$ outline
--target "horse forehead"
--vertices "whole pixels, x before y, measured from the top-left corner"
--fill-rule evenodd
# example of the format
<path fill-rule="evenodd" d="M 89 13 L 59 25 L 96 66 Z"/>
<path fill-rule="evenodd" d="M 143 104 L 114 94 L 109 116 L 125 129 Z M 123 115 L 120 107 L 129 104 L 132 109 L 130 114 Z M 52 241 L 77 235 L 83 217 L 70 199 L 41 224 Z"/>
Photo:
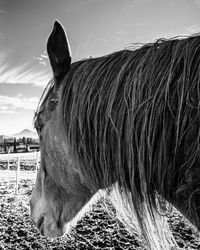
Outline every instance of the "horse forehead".
<path fill-rule="evenodd" d="M 54 79 L 51 79 L 43 92 L 43 93 L 40 99 L 37 109 L 35 117 L 35 121 L 37 121 L 37 118 L 40 119 L 42 115 L 43 115 L 50 112 L 52 108 L 53 105 L 54 107 L 57 103 L 58 97 L 58 93 L 54 91 Z"/>
<path fill-rule="evenodd" d="M 51 114 L 56 114 L 57 99 L 54 95 L 50 95 L 48 99 L 39 107 L 36 113 L 36 117 L 35 122 L 36 124 L 41 122 L 45 123 L 49 121 L 51 117 Z M 44 123 L 43 125 L 45 125 Z M 55 120 L 54 121 L 55 123 Z"/>

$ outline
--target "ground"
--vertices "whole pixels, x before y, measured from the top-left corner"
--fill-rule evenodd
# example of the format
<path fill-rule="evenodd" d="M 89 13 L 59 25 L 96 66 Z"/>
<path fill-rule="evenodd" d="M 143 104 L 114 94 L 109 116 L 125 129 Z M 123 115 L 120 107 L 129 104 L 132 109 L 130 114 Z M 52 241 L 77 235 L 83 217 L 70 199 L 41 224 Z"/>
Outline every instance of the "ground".
<path fill-rule="evenodd" d="M 35 179 L 35 172 L 25 170 L 20 173 L 20 182 L 18 195 L 15 194 L 14 189 L 15 171 L 10 171 L 9 178 L 6 175 L 6 170 L 0 170 L 0 250 L 6 249 L 4 250 L 41 249 L 55 249 L 59 250 L 68 249 L 94 249 L 98 250 L 102 249 L 106 250 L 121 249 L 136 249 L 138 250 L 145 249 L 142 243 L 142 239 L 130 234 L 116 218 L 115 210 L 109 202 L 109 201 L 102 198 L 99 202 L 93 205 L 91 212 L 86 214 L 84 218 L 78 223 L 69 237 L 65 237 L 55 240 L 50 240 L 41 236 L 30 220 L 29 217 L 29 208 L 28 203 Z M 168 219 L 174 236 L 178 244 L 181 249 L 200 249 L 200 242 L 199 237 L 179 213 L 173 212 Z M 10 184 L 8 189 L 8 179 Z M 109 210 L 105 208 L 105 203 Z"/>

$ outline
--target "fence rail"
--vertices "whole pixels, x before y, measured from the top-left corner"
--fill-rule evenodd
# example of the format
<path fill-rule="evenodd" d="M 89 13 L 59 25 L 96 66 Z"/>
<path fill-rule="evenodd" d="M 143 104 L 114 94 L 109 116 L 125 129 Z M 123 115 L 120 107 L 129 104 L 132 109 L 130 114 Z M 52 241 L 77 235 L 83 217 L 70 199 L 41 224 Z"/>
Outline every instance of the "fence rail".
<path fill-rule="evenodd" d="M 39 167 L 40 159 L 40 152 L 33 152 L 29 153 L 16 153 L 0 154 L 0 162 L 7 162 L 7 169 L 3 171 L 7 171 L 7 178 L 8 176 L 7 182 L 7 186 L 9 190 L 10 184 L 10 180 L 9 178 L 11 171 L 13 172 L 13 170 L 10 169 L 10 164 L 11 162 L 16 164 L 16 168 L 15 183 L 15 194 L 18 194 L 20 177 L 20 167 L 21 163 L 26 164 L 27 162 L 31 163 L 35 165 L 35 170 L 34 170 L 36 173 Z"/>
<path fill-rule="evenodd" d="M 0 154 L 0 160 L 7 160 L 9 156 L 9 159 L 17 159 L 19 157 L 22 159 L 35 159 L 36 155 L 40 155 L 40 152 L 30 152 L 26 153 L 12 153 L 4 154 Z"/>

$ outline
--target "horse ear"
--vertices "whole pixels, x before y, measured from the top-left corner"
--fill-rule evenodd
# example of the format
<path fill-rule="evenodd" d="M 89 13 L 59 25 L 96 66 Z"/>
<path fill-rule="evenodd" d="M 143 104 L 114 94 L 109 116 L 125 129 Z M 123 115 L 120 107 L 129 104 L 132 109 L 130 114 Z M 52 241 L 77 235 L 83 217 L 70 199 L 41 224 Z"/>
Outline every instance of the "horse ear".
<path fill-rule="evenodd" d="M 54 26 L 52 32 L 49 37 L 47 43 L 47 51 L 51 65 L 54 77 L 56 90 L 59 87 L 60 83 L 68 71 L 69 71 L 71 62 L 71 53 L 69 43 L 64 30 L 61 24 L 57 21 L 55 21 Z"/>

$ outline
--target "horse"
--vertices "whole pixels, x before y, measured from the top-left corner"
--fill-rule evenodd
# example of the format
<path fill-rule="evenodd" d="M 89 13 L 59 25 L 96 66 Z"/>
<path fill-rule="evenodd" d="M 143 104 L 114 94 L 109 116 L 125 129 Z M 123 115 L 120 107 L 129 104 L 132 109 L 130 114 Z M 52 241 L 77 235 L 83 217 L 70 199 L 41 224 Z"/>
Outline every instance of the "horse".
<path fill-rule="evenodd" d="M 56 21 L 47 42 L 47 50 L 53 74 L 53 78 L 48 84 L 38 105 L 34 120 L 34 125 L 40 138 L 41 160 L 41 165 L 37 175 L 34 189 L 30 200 L 31 218 L 42 234 L 49 237 L 60 237 L 65 233 L 66 225 L 78 215 L 99 190 L 105 190 L 109 193 L 116 188 L 124 206 L 124 213 L 127 217 L 133 214 L 150 249 L 168 249 L 161 244 L 157 248 L 152 246 L 148 226 L 150 219 L 158 232 L 162 232 L 163 228 L 159 224 L 157 218 L 163 218 L 160 212 L 166 215 L 169 208 L 174 207 L 193 225 L 200 231 L 200 97 L 200 36 L 196 34 L 191 36 L 166 39 L 159 39 L 152 43 L 145 44 L 138 48 L 132 49 L 127 48 L 101 57 L 85 59 L 72 63 L 70 45 L 64 29 L 60 23 Z"/>

